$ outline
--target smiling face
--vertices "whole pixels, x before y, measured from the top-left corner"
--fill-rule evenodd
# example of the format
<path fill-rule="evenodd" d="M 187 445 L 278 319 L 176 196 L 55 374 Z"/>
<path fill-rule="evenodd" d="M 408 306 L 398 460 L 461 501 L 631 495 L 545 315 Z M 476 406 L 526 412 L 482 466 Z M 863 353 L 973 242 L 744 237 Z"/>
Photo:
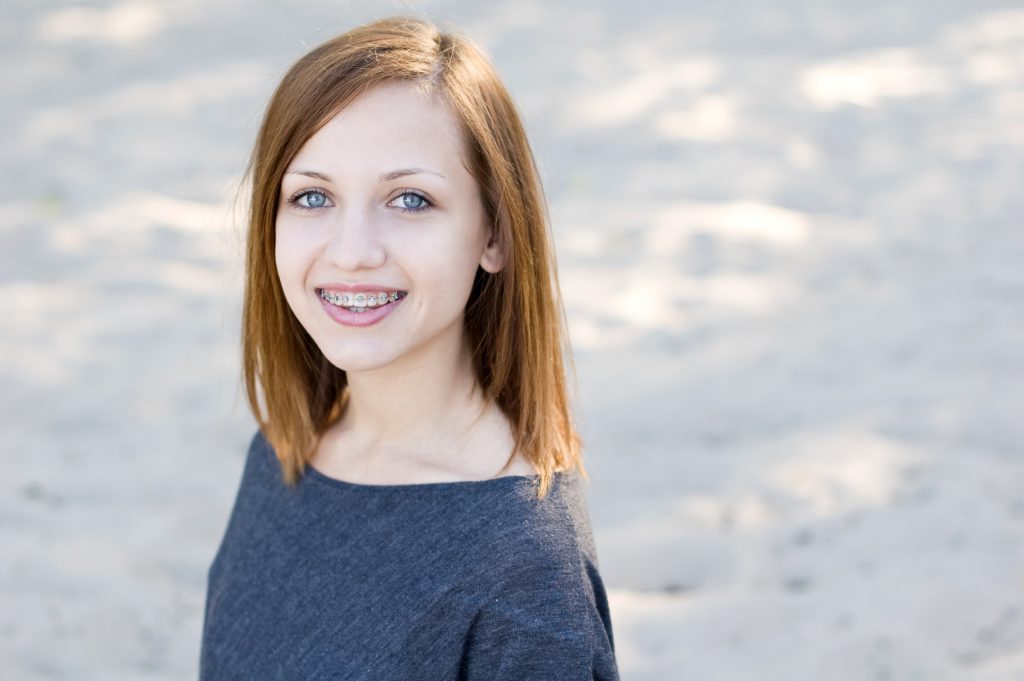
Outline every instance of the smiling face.
<path fill-rule="evenodd" d="M 499 247 L 493 243 L 478 185 L 464 163 L 464 145 L 458 122 L 442 100 L 422 93 L 414 84 L 403 82 L 376 87 L 356 98 L 305 143 L 288 167 L 282 182 L 276 224 L 275 258 L 281 285 L 290 308 L 328 360 L 345 371 L 369 371 L 409 357 L 425 359 L 463 342 L 462 318 L 478 266 L 491 273 L 500 270 L 503 261 Z M 404 297 L 381 308 L 352 313 L 333 304 L 355 301 L 356 289 L 365 287 L 367 291 L 406 292 Z M 354 299 L 341 300 L 346 292 Z"/>

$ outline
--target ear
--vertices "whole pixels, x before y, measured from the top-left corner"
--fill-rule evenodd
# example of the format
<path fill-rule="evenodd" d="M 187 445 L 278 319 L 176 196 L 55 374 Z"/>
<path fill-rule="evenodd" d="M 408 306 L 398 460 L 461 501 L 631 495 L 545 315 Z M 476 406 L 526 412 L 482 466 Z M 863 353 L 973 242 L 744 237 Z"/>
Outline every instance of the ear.
<path fill-rule="evenodd" d="M 493 274 L 499 271 L 504 267 L 506 259 L 506 254 L 503 245 L 500 241 L 497 228 L 490 229 L 491 236 L 481 255 L 480 266 L 486 271 Z"/>

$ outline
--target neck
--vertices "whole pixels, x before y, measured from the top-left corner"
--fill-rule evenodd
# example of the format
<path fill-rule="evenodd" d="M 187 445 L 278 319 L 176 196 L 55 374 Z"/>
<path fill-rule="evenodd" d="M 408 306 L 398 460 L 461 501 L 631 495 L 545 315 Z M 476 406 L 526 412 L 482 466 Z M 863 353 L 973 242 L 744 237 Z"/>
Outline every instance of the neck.
<path fill-rule="evenodd" d="M 347 376 L 349 391 L 348 403 L 342 418 L 342 427 L 351 439 L 382 451 L 427 452 L 456 451 L 485 407 L 482 393 L 473 371 L 471 354 L 460 333 L 460 343 L 439 344 L 423 356 L 409 355 L 389 365 L 365 372 L 349 372 Z"/>

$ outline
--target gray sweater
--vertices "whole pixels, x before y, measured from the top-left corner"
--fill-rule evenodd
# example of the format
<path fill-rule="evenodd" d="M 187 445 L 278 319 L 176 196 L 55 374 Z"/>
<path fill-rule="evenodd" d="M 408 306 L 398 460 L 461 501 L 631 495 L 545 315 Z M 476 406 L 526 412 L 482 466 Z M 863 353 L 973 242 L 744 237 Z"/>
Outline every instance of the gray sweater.
<path fill-rule="evenodd" d="M 366 485 L 337 480 L 308 467 L 295 490 L 284 486 L 276 454 L 259 431 L 251 442 L 240 484 L 224 537 L 209 570 L 200 660 L 200 681 L 323 680 L 449 681 L 618 680 L 608 603 L 597 560 L 580 474 L 559 472 L 545 500 L 534 499 L 537 476 L 506 476 L 489 480 L 399 485 Z"/>

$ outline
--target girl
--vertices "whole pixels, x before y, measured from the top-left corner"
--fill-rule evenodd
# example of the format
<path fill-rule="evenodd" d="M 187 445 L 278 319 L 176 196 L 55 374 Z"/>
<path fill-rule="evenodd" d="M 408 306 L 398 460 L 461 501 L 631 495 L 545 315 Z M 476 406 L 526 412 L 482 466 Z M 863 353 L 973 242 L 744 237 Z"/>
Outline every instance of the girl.
<path fill-rule="evenodd" d="M 566 394 L 563 355 L 565 332 L 543 197 L 530 148 L 514 105 L 487 59 L 476 46 L 418 19 L 394 18 L 359 27 L 316 48 L 290 68 L 269 103 L 250 162 L 251 196 L 243 321 L 243 363 L 249 401 L 258 423 L 225 535 L 209 570 L 200 667 L 200 679 L 581 680 L 618 678 L 607 598 L 599 572 L 582 483 L 586 476 Z"/>

